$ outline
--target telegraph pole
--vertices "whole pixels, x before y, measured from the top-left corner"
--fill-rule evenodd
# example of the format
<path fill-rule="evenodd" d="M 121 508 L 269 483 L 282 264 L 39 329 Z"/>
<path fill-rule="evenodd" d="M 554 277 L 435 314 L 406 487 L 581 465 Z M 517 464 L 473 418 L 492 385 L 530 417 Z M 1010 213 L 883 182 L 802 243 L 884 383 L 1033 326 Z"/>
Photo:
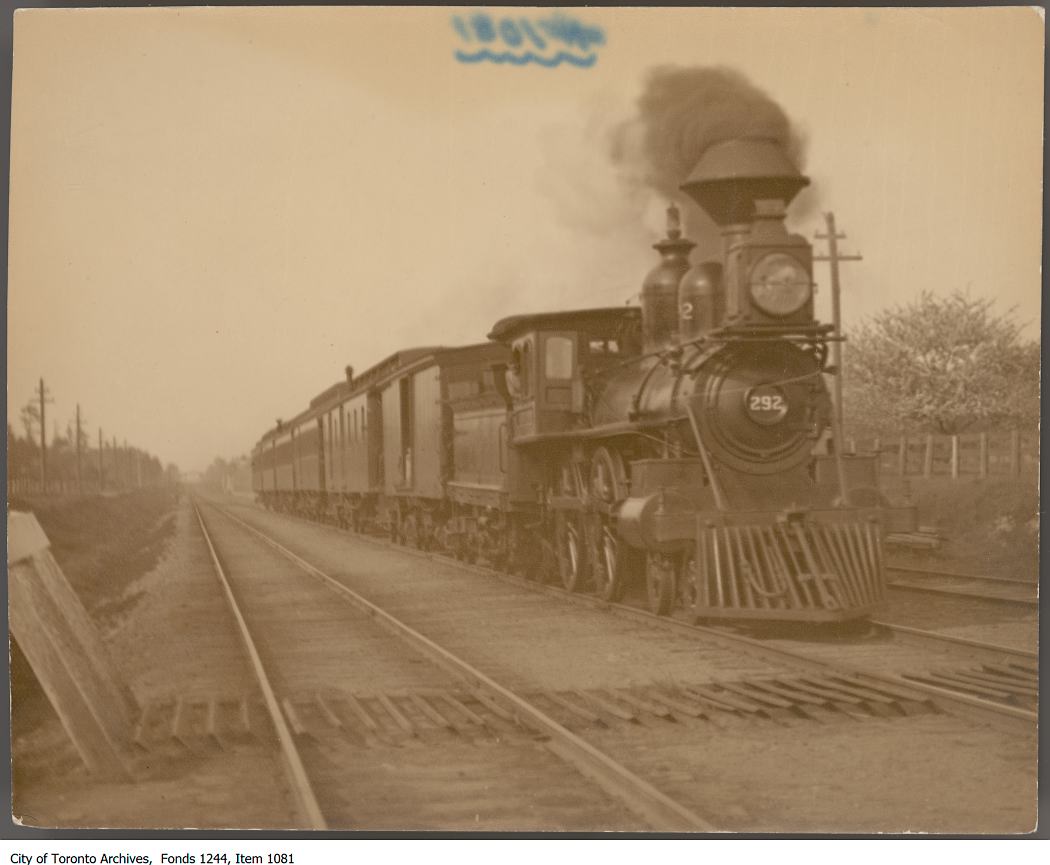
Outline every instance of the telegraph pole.
<path fill-rule="evenodd" d="M 47 488 L 46 443 L 46 429 L 45 404 L 54 402 L 53 401 L 47 391 L 43 378 L 39 379 L 40 433 L 41 457 L 41 483 L 42 493 L 46 494 Z"/>
<path fill-rule="evenodd" d="M 78 494 L 82 495 L 83 491 L 82 482 L 82 443 L 80 403 L 76 406 L 76 471 Z"/>
<path fill-rule="evenodd" d="M 104 468 L 103 459 L 104 449 L 103 432 L 101 426 L 98 431 L 98 464 L 99 486 L 99 490 L 100 496 L 104 491 Z"/>
<path fill-rule="evenodd" d="M 835 410 L 839 429 L 842 430 L 843 416 L 843 399 L 842 332 L 841 319 L 839 261 L 860 261 L 863 257 L 859 254 L 843 254 L 839 252 L 837 241 L 846 238 L 846 234 L 836 232 L 834 213 L 828 212 L 824 214 L 827 230 L 826 234 L 816 233 L 815 238 L 828 240 L 828 255 L 813 255 L 813 261 L 826 261 L 830 262 L 832 302 L 832 319 L 836 340 L 832 344 L 832 361 L 837 371 L 834 379 Z M 838 443 L 837 447 L 842 447 L 845 443 Z"/>

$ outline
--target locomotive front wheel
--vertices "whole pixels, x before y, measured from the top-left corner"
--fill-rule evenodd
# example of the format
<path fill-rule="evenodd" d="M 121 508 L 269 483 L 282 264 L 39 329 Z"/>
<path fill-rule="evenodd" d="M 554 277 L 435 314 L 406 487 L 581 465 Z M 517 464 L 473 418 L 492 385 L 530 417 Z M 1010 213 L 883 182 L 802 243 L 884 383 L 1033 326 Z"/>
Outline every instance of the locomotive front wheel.
<path fill-rule="evenodd" d="M 556 534 L 558 569 L 563 586 L 567 591 L 577 592 L 583 589 L 587 571 L 585 533 L 581 515 L 558 512 L 556 516 Z"/>
<path fill-rule="evenodd" d="M 677 565 L 674 557 L 661 553 L 651 553 L 647 556 L 646 567 L 646 580 L 647 592 L 650 610 L 657 615 L 668 615 L 672 610 L 676 594 L 677 582 Z"/>

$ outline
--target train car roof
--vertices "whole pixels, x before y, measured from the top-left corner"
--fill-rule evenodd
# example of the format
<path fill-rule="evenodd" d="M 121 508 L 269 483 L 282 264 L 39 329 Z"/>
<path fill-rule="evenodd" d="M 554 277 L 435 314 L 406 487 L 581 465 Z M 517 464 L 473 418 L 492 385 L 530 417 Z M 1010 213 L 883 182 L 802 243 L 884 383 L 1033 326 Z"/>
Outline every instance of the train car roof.
<path fill-rule="evenodd" d="M 494 325 L 488 335 L 489 340 L 505 342 L 524 332 L 539 329 L 577 329 L 585 323 L 598 320 L 604 323 L 616 323 L 641 317 L 641 307 L 623 306 L 516 315 L 501 319 Z"/>
<path fill-rule="evenodd" d="M 432 357 L 437 363 L 446 360 L 456 360 L 463 356 L 468 358 L 475 352 L 482 354 L 491 353 L 495 347 L 489 342 L 454 347 L 438 346 L 413 347 L 396 351 L 349 381 L 343 380 L 331 385 L 311 400 L 308 407 L 287 421 L 283 421 L 280 430 L 275 426 L 266 431 L 257 443 L 256 448 L 274 436 L 280 434 L 320 413 L 333 403 L 339 402 L 387 380 L 410 367 L 417 366 L 422 361 Z"/>

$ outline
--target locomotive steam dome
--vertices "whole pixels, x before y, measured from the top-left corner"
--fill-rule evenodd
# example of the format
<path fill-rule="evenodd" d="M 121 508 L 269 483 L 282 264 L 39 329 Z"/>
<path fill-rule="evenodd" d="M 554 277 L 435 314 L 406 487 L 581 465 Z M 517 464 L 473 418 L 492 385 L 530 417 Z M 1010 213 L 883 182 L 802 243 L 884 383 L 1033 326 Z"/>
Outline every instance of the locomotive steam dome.
<path fill-rule="evenodd" d="M 662 255 L 662 260 L 645 278 L 641 295 L 644 351 L 648 353 L 665 347 L 671 343 L 678 324 L 678 290 L 679 282 L 690 266 L 689 253 L 696 244 L 682 237 L 678 209 L 672 204 L 667 211 L 668 222 L 667 237 L 652 246 Z"/>

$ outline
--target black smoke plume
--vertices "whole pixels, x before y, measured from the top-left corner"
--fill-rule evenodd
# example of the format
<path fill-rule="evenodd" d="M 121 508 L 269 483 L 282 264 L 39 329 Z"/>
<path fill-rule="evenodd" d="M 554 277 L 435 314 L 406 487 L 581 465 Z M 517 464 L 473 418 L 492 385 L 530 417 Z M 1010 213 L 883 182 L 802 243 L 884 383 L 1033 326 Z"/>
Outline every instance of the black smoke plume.
<path fill-rule="evenodd" d="M 667 199 L 675 199 L 684 204 L 689 236 L 700 244 L 693 261 L 718 253 L 718 231 L 710 219 L 681 195 L 679 188 L 709 146 L 719 142 L 736 138 L 767 138 L 779 143 L 799 168 L 803 169 L 805 145 L 802 135 L 794 128 L 785 111 L 766 93 L 754 85 L 742 73 L 727 67 L 693 67 L 663 66 L 650 69 L 642 94 L 638 100 L 636 117 L 614 129 L 611 141 L 611 156 L 628 181 L 646 186 Z"/>

